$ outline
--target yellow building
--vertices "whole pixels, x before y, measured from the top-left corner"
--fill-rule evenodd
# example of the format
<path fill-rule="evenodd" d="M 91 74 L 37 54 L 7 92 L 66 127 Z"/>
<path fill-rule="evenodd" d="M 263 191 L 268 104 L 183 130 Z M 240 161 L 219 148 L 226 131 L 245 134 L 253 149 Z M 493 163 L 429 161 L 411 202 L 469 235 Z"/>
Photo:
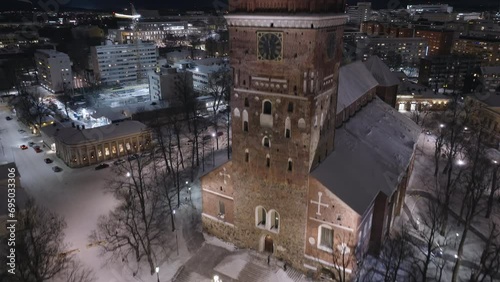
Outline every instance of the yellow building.
<path fill-rule="evenodd" d="M 97 164 L 101 162 L 143 151 L 150 145 L 152 136 L 146 125 L 139 122 L 129 120 L 100 127 L 88 129 L 78 127 L 62 127 L 59 125 L 43 127 L 41 131 L 44 142 L 50 148 L 55 151 L 57 156 L 67 164 L 71 168 L 82 167 Z"/>

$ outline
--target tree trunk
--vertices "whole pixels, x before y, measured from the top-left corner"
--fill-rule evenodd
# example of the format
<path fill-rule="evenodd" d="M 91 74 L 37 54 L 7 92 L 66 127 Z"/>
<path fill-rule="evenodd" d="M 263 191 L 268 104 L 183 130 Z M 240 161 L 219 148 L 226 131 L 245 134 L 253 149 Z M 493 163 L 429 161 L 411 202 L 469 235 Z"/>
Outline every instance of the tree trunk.
<path fill-rule="evenodd" d="M 487 205 L 487 209 L 485 217 L 488 218 L 490 217 L 493 205 L 494 195 L 496 191 L 497 180 L 497 176 L 498 166 L 494 166 L 496 167 L 493 170 L 493 174 L 492 183 L 489 196 L 488 199 Z"/>
<path fill-rule="evenodd" d="M 450 281 L 454 282 L 458 281 L 459 271 L 460 269 L 463 252 L 463 247 L 464 249 L 465 242 L 469 228 L 470 223 L 468 222 L 464 225 L 464 230 L 462 236 L 457 253 L 457 260 L 453 269 L 452 280 Z"/>

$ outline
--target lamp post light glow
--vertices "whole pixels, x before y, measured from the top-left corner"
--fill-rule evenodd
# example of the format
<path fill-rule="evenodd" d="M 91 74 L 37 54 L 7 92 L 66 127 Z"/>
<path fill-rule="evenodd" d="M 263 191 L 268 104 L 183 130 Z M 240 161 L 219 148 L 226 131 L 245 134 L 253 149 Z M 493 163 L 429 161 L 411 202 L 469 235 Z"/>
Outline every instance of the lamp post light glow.
<path fill-rule="evenodd" d="M 465 165 L 465 161 L 460 159 L 460 160 L 457 161 L 457 164 L 461 166 Z"/>
<path fill-rule="evenodd" d="M 440 128 L 444 128 L 444 124 L 440 124 Z"/>
<path fill-rule="evenodd" d="M 159 275 L 159 267 L 157 267 L 156 266 L 155 271 L 157 275 L 157 281 L 160 282 Z"/>

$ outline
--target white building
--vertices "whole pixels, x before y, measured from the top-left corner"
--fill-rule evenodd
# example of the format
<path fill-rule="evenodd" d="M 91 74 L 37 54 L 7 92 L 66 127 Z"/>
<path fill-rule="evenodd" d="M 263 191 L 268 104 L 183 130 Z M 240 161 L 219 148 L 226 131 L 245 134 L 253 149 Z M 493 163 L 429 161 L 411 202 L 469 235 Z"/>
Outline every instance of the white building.
<path fill-rule="evenodd" d="M 38 72 L 38 75 L 40 83 L 43 87 L 54 93 L 62 92 L 65 88 L 69 90 L 73 88 L 72 64 L 68 55 L 67 54 L 50 49 L 40 49 L 36 51 L 34 56 Z"/>
<path fill-rule="evenodd" d="M 155 69 L 157 65 L 158 52 L 154 43 L 139 43 L 137 44 L 122 44 L 95 46 L 91 48 L 91 59 L 95 75 L 97 80 L 106 85 L 113 85 L 134 84 L 138 82 L 147 81 L 147 72 Z"/>
<path fill-rule="evenodd" d="M 170 103 L 175 103 L 177 98 L 179 95 L 178 91 L 182 90 L 185 83 L 192 90 L 193 81 L 193 77 L 191 72 L 181 70 L 176 68 L 166 67 L 162 67 L 159 71 L 155 72 L 151 72 L 148 74 L 149 80 L 149 91 L 152 101 L 164 100 Z"/>
<path fill-rule="evenodd" d="M 448 5 L 449 4 L 425 4 L 423 5 L 407 5 L 407 11 L 412 15 L 418 14 L 421 13 L 452 13 L 453 11 L 453 7 Z"/>

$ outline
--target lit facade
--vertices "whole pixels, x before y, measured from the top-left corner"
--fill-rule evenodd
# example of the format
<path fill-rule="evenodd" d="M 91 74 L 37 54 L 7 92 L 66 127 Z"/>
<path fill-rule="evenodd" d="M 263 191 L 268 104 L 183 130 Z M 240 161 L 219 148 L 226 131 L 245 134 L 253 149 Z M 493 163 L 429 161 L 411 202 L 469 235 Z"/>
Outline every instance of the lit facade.
<path fill-rule="evenodd" d="M 105 85 L 132 84 L 142 80 L 147 82 L 147 72 L 155 69 L 157 65 L 158 52 L 156 46 L 152 43 L 140 43 L 138 44 L 124 44 L 93 46 L 91 49 L 91 61 L 93 65 L 96 80 Z"/>
<path fill-rule="evenodd" d="M 50 49 L 40 49 L 35 52 L 35 61 L 37 68 L 39 81 L 42 86 L 48 90 L 54 93 L 62 92 L 66 89 L 72 89 L 73 87 L 72 64 L 68 55 L 67 54 Z"/>
<path fill-rule="evenodd" d="M 57 157 L 61 159 L 66 165 L 73 168 L 93 165 L 116 158 L 123 157 L 146 150 L 150 144 L 152 136 L 146 125 L 136 121 L 123 121 L 123 122 L 112 124 L 105 126 L 89 129 L 77 127 L 72 127 L 48 126 L 41 129 L 42 136 L 46 145 L 56 152 Z"/>

